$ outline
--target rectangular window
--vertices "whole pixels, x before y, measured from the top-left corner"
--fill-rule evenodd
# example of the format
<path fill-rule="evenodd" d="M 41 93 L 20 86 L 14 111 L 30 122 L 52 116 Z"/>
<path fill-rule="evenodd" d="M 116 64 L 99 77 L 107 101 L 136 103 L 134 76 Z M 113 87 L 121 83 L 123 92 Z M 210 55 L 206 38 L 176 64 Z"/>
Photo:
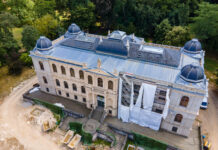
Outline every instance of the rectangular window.
<path fill-rule="evenodd" d="M 77 100 L 78 99 L 77 95 L 74 95 L 74 99 Z"/>
<path fill-rule="evenodd" d="M 69 93 L 66 93 L 66 96 L 69 97 Z"/>
<path fill-rule="evenodd" d="M 59 90 L 58 89 L 58 94 L 61 95 L 61 91 Z"/>
<path fill-rule="evenodd" d="M 109 114 L 112 114 L 112 110 L 109 110 Z"/>
<path fill-rule="evenodd" d="M 46 91 L 49 92 L 49 88 L 46 88 Z"/>
<path fill-rule="evenodd" d="M 156 109 L 155 112 L 162 114 L 163 110 L 159 109 Z"/>
<path fill-rule="evenodd" d="M 175 132 L 177 132 L 178 128 L 176 127 L 172 127 L 172 131 Z"/>
<path fill-rule="evenodd" d="M 160 90 L 160 93 L 159 94 L 163 96 L 166 96 L 166 91 Z"/>

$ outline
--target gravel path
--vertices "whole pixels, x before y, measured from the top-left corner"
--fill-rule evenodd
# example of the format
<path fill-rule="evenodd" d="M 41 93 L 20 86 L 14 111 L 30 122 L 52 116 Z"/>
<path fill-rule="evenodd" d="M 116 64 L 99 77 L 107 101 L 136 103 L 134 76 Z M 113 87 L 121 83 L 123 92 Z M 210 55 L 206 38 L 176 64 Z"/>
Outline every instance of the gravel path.
<path fill-rule="evenodd" d="M 209 100 L 208 109 L 206 110 L 200 110 L 200 113 L 199 118 L 202 122 L 202 133 L 207 135 L 208 133 L 209 140 L 210 140 L 212 144 L 212 149 L 210 150 L 218 150 L 218 90 L 217 90 L 210 88 L 209 91 Z"/>
<path fill-rule="evenodd" d="M 21 103 L 22 95 L 25 92 L 32 87 L 33 84 L 37 82 L 37 79 L 38 78 L 34 77 L 22 83 L 12 91 L 10 95 L 4 99 L 4 101 L 2 105 L 0 105 L 0 141 L 3 142 L 9 138 L 13 138 L 17 139 L 20 145 L 23 145 L 20 147 L 24 147 L 24 149 L 31 150 L 46 150 L 48 149 L 57 150 L 61 148 L 51 140 L 49 136 L 44 134 L 38 130 L 35 129 L 25 121 L 24 115 L 25 111 L 27 108 L 22 107 Z M 2 150 L 3 146 L 0 145 L 0 149 Z M 15 147 L 9 147 L 10 149 L 14 149 L 14 148 Z M 19 147 L 15 149 L 20 149 Z"/>

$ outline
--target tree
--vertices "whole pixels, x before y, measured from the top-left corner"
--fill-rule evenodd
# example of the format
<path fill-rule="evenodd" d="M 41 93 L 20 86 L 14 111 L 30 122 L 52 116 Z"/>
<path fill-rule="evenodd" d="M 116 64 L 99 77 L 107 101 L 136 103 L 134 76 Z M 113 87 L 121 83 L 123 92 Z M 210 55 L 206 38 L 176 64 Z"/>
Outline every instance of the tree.
<path fill-rule="evenodd" d="M 34 23 L 34 27 L 38 30 L 40 34 L 45 36 L 51 39 L 52 40 L 56 38 L 57 38 L 57 33 L 56 31 L 59 25 L 58 24 L 58 20 L 56 19 L 52 16 L 48 14 L 46 15 L 41 18 L 37 19 Z"/>
<path fill-rule="evenodd" d="M 13 35 L 11 31 L 11 28 L 15 26 L 18 22 L 18 18 L 8 13 L 4 12 L 5 13 L 0 13 L 0 40 L 0 63 L 2 64 L 6 63 L 6 59 L 10 56 L 12 52 L 16 52 L 20 49 L 19 48 L 17 41 L 13 38 Z"/>
<path fill-rule="evenodd" d="M 8 73 L 14 75 L 19 75 L 22 71 L 23 65 L 22 67 L 22 62 L 19 60 L 20 54 L 16 52 L 13 52 L 12 51 L 11 56 L 9 59 L 8 57 L 7 64 L 9 68 L 8 69 Z"/>
<path fill-rule="evenodd" d="M 162 44 L 164 42 L 166 34 L 170 31 L 171 31 L 172 27 L 170 24 L 168 19 L 164 19 L 160 24 L 156 26 L 155 31 L 155 35 L 154 39 L 155 37 L 155 41 L 156 43 L 160 43 Z"/>
<path fill-rule="evenodd" d="M 164 43 L 170 45 L 179 46 L 183 46 L 185 43 L 186 42 L 189 40 L 190 40 L 190 36 L 189 31 L 187 27 L 178 26 L 174 26 L 171 31 L 168 32 L 165 37 Z"/>
<path fill-rule="evenodd" d="M 71 14 L 69 18 L 68 23 L 70 23 L 74 22 L 78 24 L 82 29 L 89 29 L 89 27 L 91 27 L 95 22 L 95 16 L 94 14 L 95 6 L 92 2 L 88 1 L 87 3 L 83 4 L 79 4 L 73 7 L 76 7 L 70 11 L 70 15 Z"/>
<path fill-rule="evenodd" d="M 191 30 L 196 36 L 198 38 L 204 43 L 205 47 L 211 50 L 215 50 L 218 52 L 218 13 L 218 4 L 201 3 L 199 6 L 199 10 L 195 12 L 197 15 L 197 16 L 193 18 L 194 23 L 191 24 Z"/>
<path fill-rule="evenodd" d="M 37 18 L 39 18 L 47 14 L 53 15 L 54 17 L 55 13 L 55 10 L 56 4 L 55 0 L 36 0 L 35 2 L 34 9 L 36 13 Z"/>
<path fill-rule="evenodd" d="M 31 0 L 9 0 L 7 4 L 9 9 L 8 9 L 10 13 L 16 16 L 17 16 L 20 21 L 21 25 L 27 24 L 31 24 L 34 18 L 33 15 L 34 17 L 34 10 L 33 12 L 34 2 Z"/>
<path fill-rule="evenodd" d="M 32 66 L 32 60 L 28 53 L 22 53 L 19 59 L 25 66 L 30 66 L 28 67 Z"/>
<path fill-rule="evenodd" d="M 39 34 L 37 30 L 37 29 L 32 26 L 25 26 L 22 32 L 22 40 L 23 46 L 26 50 L 30 51 L 29 50 L 33 49 L 36 43 L 37 38 L 38 40 Z"/>

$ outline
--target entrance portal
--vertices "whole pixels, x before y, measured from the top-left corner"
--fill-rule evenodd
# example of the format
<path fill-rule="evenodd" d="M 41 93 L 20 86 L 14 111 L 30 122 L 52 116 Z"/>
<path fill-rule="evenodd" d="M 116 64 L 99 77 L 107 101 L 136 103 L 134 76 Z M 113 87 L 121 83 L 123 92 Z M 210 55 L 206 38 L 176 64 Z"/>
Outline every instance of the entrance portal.
<path fill-rule="evenodd" d="M 97 95 L 97 99 L 98 107 L 104 107 L 104 102 L 105 104 L 104 100 L 104 97 L 99 95 Z"/>

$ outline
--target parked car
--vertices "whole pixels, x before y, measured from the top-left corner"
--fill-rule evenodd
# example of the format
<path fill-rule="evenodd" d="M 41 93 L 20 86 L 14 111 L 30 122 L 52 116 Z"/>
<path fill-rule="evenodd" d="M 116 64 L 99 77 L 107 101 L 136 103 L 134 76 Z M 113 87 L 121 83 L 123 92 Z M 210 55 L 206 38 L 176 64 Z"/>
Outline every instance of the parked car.
<path fill-rule="evenodd" d="M 202 102 L 201 106 L 199 107 L 202 109 L 207 109 L 208 103 L 207 97 L 205 97 Z"/>

